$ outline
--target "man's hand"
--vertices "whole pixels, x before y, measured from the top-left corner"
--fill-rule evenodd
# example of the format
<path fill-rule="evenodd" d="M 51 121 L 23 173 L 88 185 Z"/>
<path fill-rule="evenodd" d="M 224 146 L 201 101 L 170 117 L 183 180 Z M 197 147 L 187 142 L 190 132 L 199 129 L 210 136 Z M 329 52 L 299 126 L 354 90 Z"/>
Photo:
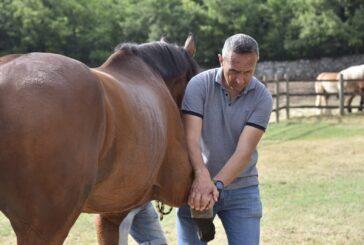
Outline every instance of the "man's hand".
<path fill-rule="evenodd" d="M 218 198 L 219 193 L 213 182 L 207 169 L 205 167 L 200 170 L 195 172 L 195 177 L 190 193 L 188 203 L 190 207 L 196 210 L 201 211 L 211 209 L 214 205 Z"/>

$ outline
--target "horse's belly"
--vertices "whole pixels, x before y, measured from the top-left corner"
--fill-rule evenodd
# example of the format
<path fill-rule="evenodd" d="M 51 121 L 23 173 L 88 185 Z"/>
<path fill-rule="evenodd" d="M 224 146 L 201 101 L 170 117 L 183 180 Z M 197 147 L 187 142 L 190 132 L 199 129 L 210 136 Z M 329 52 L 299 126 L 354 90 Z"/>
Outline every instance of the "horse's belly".
<path fill-rule="evenodd" d="M 338 91 L 338 83 L 335 81 L 331 82 L 322 82 L 322 84 L 326 92 L 331 93 L 337 93 Z"/>
<path fill-rule="evenodd" d="M 167 110 L 163 101 L 154 91 L 148 88 L 138 87 L 138 93 L 133 93 L 133 91 L 125 92 L 125 87 L 118 87 L 110 84 L 106 84 L 106 94 L 109 98 L 109 102 L 107 111 L 110 111 L 107 119 L 113 130 L 107 131 L 108 146 L 99 164 L 98 177 L 97 182 L 87 202 L 84 207 L 84 212 L 100 212 L 112 210 L 118 212 L 129 209 L 142 204 L 151 199 L 155 182 L 166 153 L 168 138 L 168 133 Z M 119 96 L 112 96 L 117 92 Z"/>
<path fill-rule="evenodd" d="M 105 159 L 99 163 L 100 168 L 98 172 L 99 178 L 90 195 L 84 207 L 84 212 L 96 212 L 100 213 L 107 211 L 121 212 L 143 204 L 151 199 L 153 195 L 153 187 L 156 182 L 157 176 L 162 164 L 165 153 L 165 144 L 161 141 L 152 140 L 147 137 L 137 140 L 137 136 L 135 141 L 132 140 L 127 143 L 115 146 L 115 154 L 108 159 Z M 106 170 L 108 173 L 101 173 Z"/>

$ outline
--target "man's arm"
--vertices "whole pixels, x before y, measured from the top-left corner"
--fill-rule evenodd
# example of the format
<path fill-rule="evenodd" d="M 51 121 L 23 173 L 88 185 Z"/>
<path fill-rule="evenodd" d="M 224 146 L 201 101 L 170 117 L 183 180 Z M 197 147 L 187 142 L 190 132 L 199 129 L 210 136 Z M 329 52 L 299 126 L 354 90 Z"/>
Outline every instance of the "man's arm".
<path fill-rule="evenodd" d="M 236 148 L 233 154 L 229 159 L 225 165 L 213 179 L 224 181 L 223 182 L 226 186 L 233 182 L 246 167 L 251 159 L 252 154 L 264 133 L 264 131 L 260 129 L 247 125 L 246 125 L 241 134 Z"/>
<path fill-rule="evenodd" d="M 202 118 L 193 115 L 187 114 L 183 114 L 183 120 L 187 144 L 190 160 L 192 164 L 194 171 L 195 176 L 190 193 L 188 203 L 191 208 L 198 210 L 204 210 L 212 208 L 214 204 L 217 200 L 218 192 L 204 163 L 202 157 L 200 145 L 202 125 Z"/>

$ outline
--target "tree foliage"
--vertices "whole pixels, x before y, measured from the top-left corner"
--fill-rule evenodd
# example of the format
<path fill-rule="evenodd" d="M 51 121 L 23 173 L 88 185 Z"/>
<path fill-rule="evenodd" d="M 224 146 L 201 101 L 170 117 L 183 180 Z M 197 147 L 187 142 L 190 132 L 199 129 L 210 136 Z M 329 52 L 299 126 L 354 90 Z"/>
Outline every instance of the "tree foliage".
<path fill-rule="evenodd" d="M 364 53 L 364 2 L 360 0 L 234 0 L 227 1 L 219 0 L 64 0 L 1 0 L 0 5 L 0 54 L 33 52 L 33 51 L 61 53 L 82 61 L 91 66 L 100 65 L 110 54 L 119 42 L 143 42 L 159 40 L 162 35 L 172 42 L 183 44 L 188 32 L 193 32 L 197 38 L 198 50 L 196 58 L 201 65 L 206 67 L 218 65 L 217 54 L 221 52 L 222 45 L 227 36 L 240 32 L 252 35 L 260 43 L 261 53 L 261 60 L 278 60 L 327 57 Z"/>

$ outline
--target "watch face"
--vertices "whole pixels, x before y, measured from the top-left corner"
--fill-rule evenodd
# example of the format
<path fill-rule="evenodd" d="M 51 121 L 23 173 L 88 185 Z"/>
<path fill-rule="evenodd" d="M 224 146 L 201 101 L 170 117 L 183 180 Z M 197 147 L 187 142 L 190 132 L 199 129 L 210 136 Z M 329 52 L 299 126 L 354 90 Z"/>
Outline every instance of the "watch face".
<path fill-rule="evenodd" d="M 218 188 L 216 189 L 222 190 L 224 188 L 224 184 L 220 181 L 216 181 L 215 184 L 215 186 Z"/>

